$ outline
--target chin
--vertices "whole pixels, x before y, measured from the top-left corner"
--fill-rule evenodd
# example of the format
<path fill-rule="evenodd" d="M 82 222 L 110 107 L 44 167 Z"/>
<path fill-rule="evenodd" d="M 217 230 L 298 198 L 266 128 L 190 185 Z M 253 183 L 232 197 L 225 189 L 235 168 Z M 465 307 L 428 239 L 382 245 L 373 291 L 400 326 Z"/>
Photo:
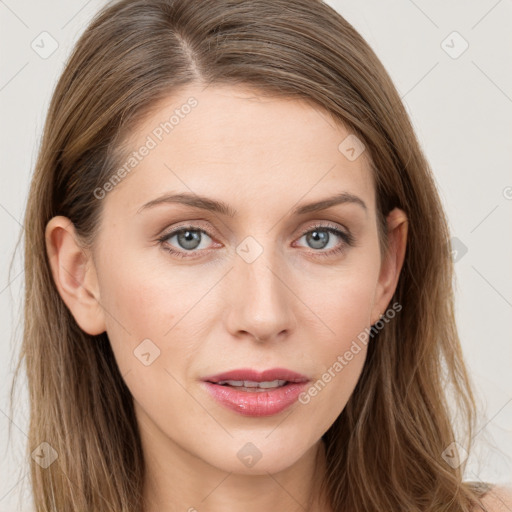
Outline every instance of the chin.
<path fill-rule="evenodd" d="M 247 475 L 264 475 L 278 473 L 292 466 L 309 450 L 313 448 L 314 444 L 304 445 L 304 437 L 303 433 L 296 439 L 288 435 L 278 436 L 276 432 L 269 429 L 258 434 L 253 432 L 247 434 L 243 433 L 236 439 L 229 440 L 230 446 L 216 453 L 212 453 L 207 462 L 223 471 Z"/>

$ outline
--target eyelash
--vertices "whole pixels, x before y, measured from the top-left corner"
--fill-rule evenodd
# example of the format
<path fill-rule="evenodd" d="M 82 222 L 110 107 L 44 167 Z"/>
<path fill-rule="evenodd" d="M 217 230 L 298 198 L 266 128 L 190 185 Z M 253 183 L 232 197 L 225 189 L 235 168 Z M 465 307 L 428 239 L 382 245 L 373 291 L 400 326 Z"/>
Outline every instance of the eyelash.
<path fill-rule="evenodd" d="M 352 234 L 344 232 L 340 230 L 332 225 L 318 224 L 317 225 L 311 226 L 298 237 L 301 238 L 305 235 L 316 230 L 326 231 L 335 235 L 344 240 L 338 247 L 327 251 L 313 250 L 317 257 L 331 257 L 342 252 L 348 247 L 353 247 L 355 244 L 355 240 Z M 196 256 L 190 256 L 186 254 L 186 252 L 176 250 L 167 245 L 166 241 L 170 238 L 184 231 L 198 231 L 204 233 L 211 238 L 213 238 L 207 231 L 196 226 L 189 225 L 181 227 L 163 235 L 157 239 L 163 249 L 171 254 L 180 258 L 193 258 Z M 199 251 L 188 251 L 192 253 Z"/>

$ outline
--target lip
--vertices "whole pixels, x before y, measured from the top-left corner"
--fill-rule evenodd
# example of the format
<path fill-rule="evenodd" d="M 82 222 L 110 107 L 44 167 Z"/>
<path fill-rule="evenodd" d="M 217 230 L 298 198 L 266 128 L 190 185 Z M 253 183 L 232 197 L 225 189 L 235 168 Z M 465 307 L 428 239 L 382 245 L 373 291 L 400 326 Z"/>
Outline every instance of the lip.
<path fill-rule="evenodd" d="M 203 386 L 212 398 L 227 408 L 245 416 L 262 417 L 280 413 L 296 402 L 300 394 L 311 379 L 301 374 L 284 368 L 275 368 L 259 372 L 248 368 L 229 371 L 203 378 Z M 225 380 L 248 380 L 258 382 L 280 380 L 288 381 L 286 385 L 266 391 L 244 391 L 217 383 Z"/>
<path fill-rule="evenodd" d="M 288 369 L 282 368 L 274 368 L 266 370 L 260 372 L 249 368 L 241 368 L 202 378 L 203 381 L 215 383 L 225 380 L 245 380 L 258 382 L 280 380 L 284 380 L 296 383 L 309 381 L 309 378 L 303 375 Z"/>

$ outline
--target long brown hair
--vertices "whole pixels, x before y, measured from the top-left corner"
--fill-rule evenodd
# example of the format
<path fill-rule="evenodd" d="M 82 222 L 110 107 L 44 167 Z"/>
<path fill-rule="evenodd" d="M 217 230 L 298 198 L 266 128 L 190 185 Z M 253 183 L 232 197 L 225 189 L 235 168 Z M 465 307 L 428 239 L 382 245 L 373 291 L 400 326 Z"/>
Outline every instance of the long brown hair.
<path fill-rule="evenodd" d="M 392 81 L 369 45 L 341 15 L 319 0 L 121 0 L 105 7 L 93 20 L 75 46 L 51 100 L 24 219 L 25 245 L 24 334 L 13 385 L 24 361 L 27 374 L 30 400 L 29 454 L 45 441 L 59 456 L 47 469 L 30 458 L 32 491 L 37 512 L 57 510 L 135 512 L 143 511 L 144 460 L 131 395 L 118 369 L 106 333 L 92 337 L 80 329 L 55 288 L 45 247 L 45 226 L 53 216 L 64 215 L 72 221 L 81 240 L 91 245 L 100 221 L 102 201 L 97 200 L 93 192 L 107 182 L 118 167 L 124 140 L 160 101 L 186 84 L 239 84 L 276 97 L 304 99 L 321 108 L 362 140 L 369 152 L 376 191 L 381 251 L 386 251 L 385 216 L 396 206 L 408 215 L 408 249 L 393 301 L 403 306 L 394 319 L 372 337 L 360 380 L 342 413 L 324 435 L 328 477 L 322 482 L 333 511 L 472 511 L 486 487 L 463 481 L 465 464 L 448 464 L 442 455 L 455 441 L 470 453 L 476 407 L 455 324 L 453 285 L 454 276 L 447 222 L 431 170 L 421 150 L 410 121 Z"/>

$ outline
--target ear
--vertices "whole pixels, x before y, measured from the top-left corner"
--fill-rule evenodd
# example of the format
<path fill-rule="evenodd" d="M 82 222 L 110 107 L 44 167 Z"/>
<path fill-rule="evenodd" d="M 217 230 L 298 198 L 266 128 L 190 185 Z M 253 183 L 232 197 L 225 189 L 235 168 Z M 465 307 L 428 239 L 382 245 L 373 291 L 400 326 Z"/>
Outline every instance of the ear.
<path fill-rule="evenodd" d="M 55 216 L 47 224 L 45 232 L 47 253 L 54 281 L 60 295 L 81 329 L 91 335 L 97 335 L 106 331 L 104 312 L 100 302 L 98 281 L 94 263 L 88 252 L 82 248 L 78 241 L 74 226 L 68 218 L 63 216 Z"/>
<path fill-rule="evenodd" d="M 378 321 L 380 317 L 386 310 L 396 289 L 400 273 L 405 256 L 407 239 L 408 224 L 408 220 L 404 211 L 398 208 L 394 208 L 387 216 L 387 229 L 389 244 L 389 249 L 382 262 L 374 299 L 374 303 L 371 316 L 371 325 Z"/>

